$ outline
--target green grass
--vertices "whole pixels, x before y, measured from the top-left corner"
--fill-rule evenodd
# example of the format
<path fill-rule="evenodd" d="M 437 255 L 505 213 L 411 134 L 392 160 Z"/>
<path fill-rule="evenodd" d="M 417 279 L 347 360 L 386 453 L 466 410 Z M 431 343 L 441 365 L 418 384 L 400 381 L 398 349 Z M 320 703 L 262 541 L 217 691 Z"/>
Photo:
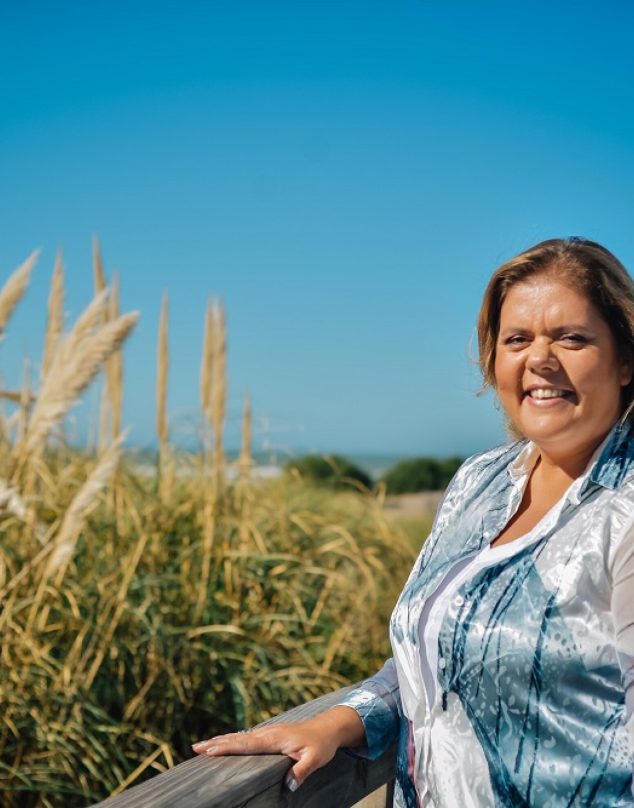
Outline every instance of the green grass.
<path fill-rule="evenodd" d="M 0 518 L 1 653 L 0 794 L 4 806 L 84 805 L 188 757 L 191 741 L 252 724 L 375 671 L 389 653 L 387 626 L 389 614 L 413 560 L 414 532 L 420 542 L 419 519 L 395 524 L 385 519 L 379 504 L 368 493 L 331 493 L 288 478 L 257 485 L 241 484 L 210 508 L 209 482 L 192 462 L 193 474 L 178 479 L 169 501 L 159 501 L 153 482 L 128 469 L 120 472 L 112 490 L 102 494 L 98 506 L 81 531 L 70 566 L 59 586 L 51 579 L 42 590 L 45 562 L 34 561 L 42 548 L 19 520 L 4 513 Z M 36 492 L 36 521 L 55 530 L 91 463 L 79 455 L 51 458 Z"/>

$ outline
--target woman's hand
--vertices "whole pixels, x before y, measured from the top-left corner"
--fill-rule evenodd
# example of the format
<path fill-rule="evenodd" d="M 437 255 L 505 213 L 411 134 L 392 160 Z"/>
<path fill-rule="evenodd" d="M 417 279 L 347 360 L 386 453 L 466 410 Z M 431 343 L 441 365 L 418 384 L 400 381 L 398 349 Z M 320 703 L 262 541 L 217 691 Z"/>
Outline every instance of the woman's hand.
<path fill-rule="evenodd" d="M 365 741 L 365 734 L 363 725 L 355 710 L 346 706 L 337 706 L 313 718 L 295 723 L 273 724 L 248 731 L 219 736 L 194 744 L 192 748 L 197 753 L 211 756 L 234 755 L 284 754 L 296 762 L 286 775 L 286 784 L 290 790 L 295 791 L 310 774 L 330 761 L 340 746 L 359 746 Z"/>

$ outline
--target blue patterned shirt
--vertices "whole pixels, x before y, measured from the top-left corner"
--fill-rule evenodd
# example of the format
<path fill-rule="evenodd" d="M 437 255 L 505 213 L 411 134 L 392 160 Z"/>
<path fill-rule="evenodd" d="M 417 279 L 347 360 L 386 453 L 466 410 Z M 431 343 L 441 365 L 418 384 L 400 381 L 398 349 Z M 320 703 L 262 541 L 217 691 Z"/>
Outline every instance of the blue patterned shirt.
<path fill-rule="evenodd" d="M 458 563 L 482 551 L 501 531 L 518 508 L 537 449 L 521 441 L 491 450 L 465 461 L 448 489 L 433 527 L 394 610 L 390 625 L 393 656 L 379 673 L 350 694 L 344 703 L 358 711 L 366 729 L 367 749 L 357 751 L 374 759 L 395 742 L 398 746 L 395 806 L 449 808 L 601 806 L 608 808 L 634 805 L 632 790 L 632 752 L 634 744 L 634 439 L 629 425 L 616 424 L 584 474 L 574 482 L 557 508 L 543 519 L 525 541 L 518 540 L 515 553 L 480 569 L 463 583 L 445 611 L 440 628 L 433 694 L 425 689 L 419 625 L 424 604 Z"/>

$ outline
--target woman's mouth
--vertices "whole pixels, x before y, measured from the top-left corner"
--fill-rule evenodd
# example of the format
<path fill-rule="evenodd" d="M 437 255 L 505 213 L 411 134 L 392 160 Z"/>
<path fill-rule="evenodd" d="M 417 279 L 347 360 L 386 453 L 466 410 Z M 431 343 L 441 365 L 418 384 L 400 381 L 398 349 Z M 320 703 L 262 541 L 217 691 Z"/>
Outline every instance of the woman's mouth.
<path fill-rule="evenodd" d="M 550 402 L 555 403 L 562 400 L 574 402 L 577 399 L 572 391 L 561 388 L 534 387 L 525 391 L 525 397 L 529 398 L 534 402 L 540 404 Z"/>

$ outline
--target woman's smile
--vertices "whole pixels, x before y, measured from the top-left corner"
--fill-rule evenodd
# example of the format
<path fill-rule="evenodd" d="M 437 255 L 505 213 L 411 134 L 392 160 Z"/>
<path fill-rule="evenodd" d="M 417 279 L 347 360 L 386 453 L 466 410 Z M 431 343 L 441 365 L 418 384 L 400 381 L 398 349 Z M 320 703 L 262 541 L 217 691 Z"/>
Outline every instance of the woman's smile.
<path fill-rule="evenodd" d="M 525 397 L 528 397 L 534 405 L 542 408 L 566 402 L 574 403 L 575 398 L 574 391 L 540 385 L 535 385 L 528 388 L 525 392 Z"/>

